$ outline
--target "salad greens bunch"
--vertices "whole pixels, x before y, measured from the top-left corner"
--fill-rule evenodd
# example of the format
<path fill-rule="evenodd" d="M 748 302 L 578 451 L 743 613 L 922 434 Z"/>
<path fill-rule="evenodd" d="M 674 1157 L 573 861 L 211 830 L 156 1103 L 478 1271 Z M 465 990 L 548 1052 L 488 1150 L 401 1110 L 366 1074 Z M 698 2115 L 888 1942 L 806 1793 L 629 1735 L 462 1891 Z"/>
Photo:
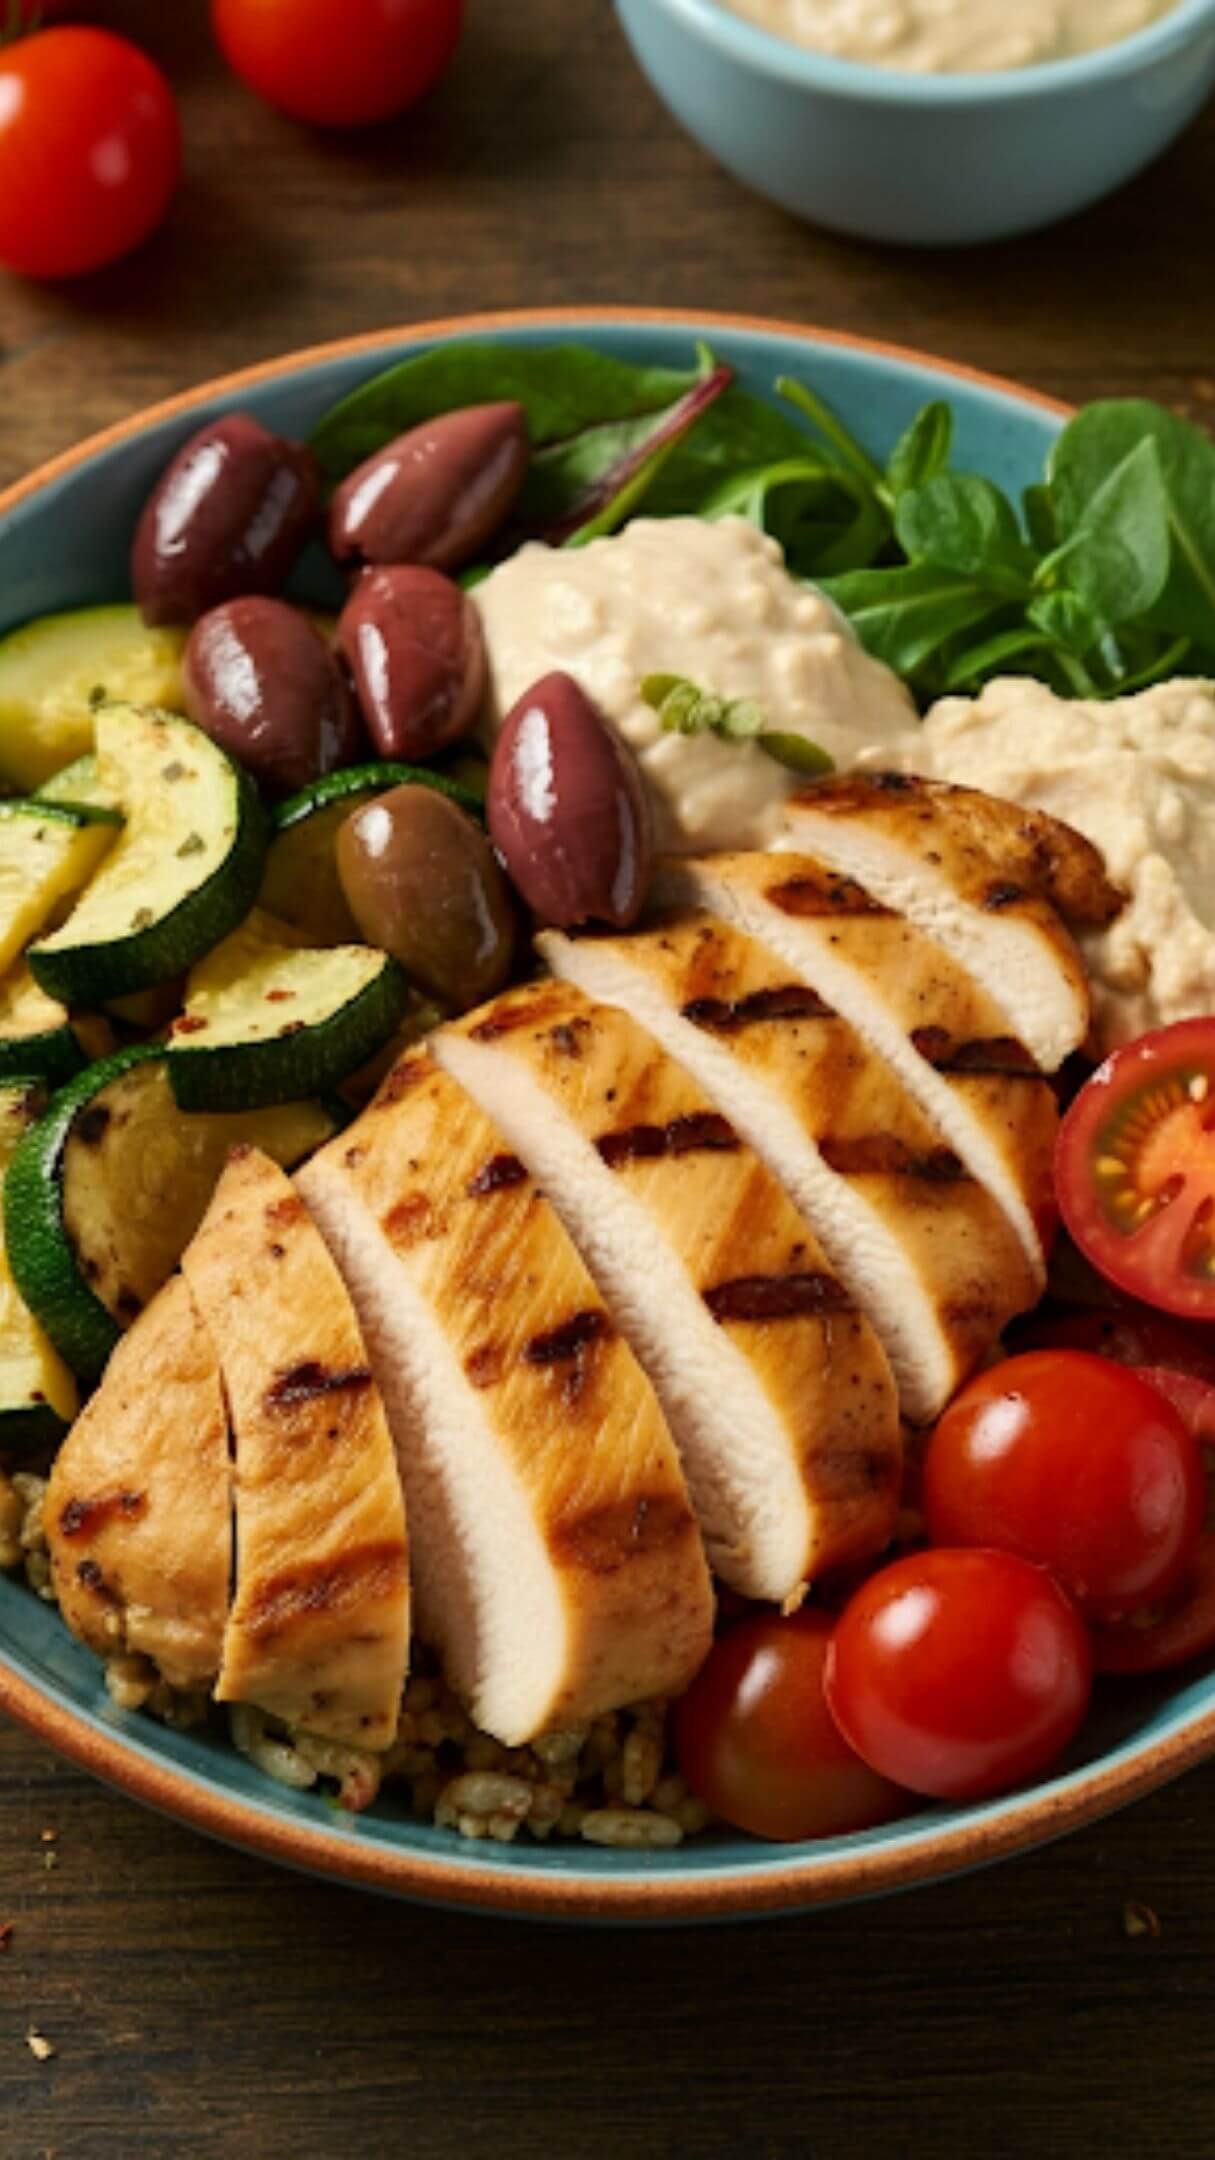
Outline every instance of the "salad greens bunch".
<path fill-rule="evenodd" d="M 775 383 L 779 405 L 745 393 L 703 345 L 688 370 L 632 366 L 585 346 L 513 347 L 468 340 L 403 362 L 355 392 L 321 422 L 312 446 L 334 482 L 406 429 L 457 406 L 512 398 L 527 411 L 534 449 L 531 470 L 504 553 L 531 537 L 571 547 L 616 530 L 632 515 L 744 516 L 780 541 L 793 574 L 819 583 L 852 623 L 865 648 L 901 675 L 924 701 L 950 691 L 974 691 L 997 674 L 1028 673 L 1068 696 L 1103 697 L 1127 693 L 1186 669 L 1215 670 L 1215 446 L 1200 429 L 1151 400 L 1104 400 L 1081 410 L 1054 443 L 1043 478 L 1014 503 L 989 478 L 953 468 L 954 414 L 944 401 L 926 404 L 883 462 L 855 437 L 809 386 L 785 377 Z M 690 714 L 681 723 L 738 731 L 738 715 Z"/>

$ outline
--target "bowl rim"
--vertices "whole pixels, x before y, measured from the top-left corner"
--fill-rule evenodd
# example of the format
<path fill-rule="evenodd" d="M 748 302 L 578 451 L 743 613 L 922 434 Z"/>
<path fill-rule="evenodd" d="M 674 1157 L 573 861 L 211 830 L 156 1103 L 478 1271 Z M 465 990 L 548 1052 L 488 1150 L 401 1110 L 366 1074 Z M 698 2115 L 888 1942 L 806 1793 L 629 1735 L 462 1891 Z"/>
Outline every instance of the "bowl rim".
<path fill-rule="evenodd" d="M 982 72 L 916 73 L 836 57 L 796 43 L 733 13 L 726 0 L 642 0 L 660 8 L 733 61 L 803 89 L 859 101 L 928 109 L 996 104 L 1090 88 L 1133 75 L 1184 49 L 1208 27 L 1215 27 L 1215 0 L 1177 0 L 1166 14 L 1128 36 L 1092 52 L 1011 69 Z"/>
<path fill-rule="evenodd" d="M 1138 1749 L 1132 1759 L 1100 1762 L 1068 1774 L 1064 1785 L 1039 1785 L 1002 1803 L 998 1818 L 931 1829 L 903 1849 L 861 1845 L 825 1859 L 805 1856 L 722 1872 L 711 1856 L 682 1874 L 649 1874 L 642 1860 L 631 1872 L 586 1875 L 529 1868 L 515 1857 L 502 1870 L 409 1849 L 364 1844 L 349 1830 L 339 1833 L 280 1814 L 272 1804 L 234 1796 L 89 1717 L 14 1669 L 0 1646 L 0 1710 L 72 1762 L 129 1796 L 195 1829 L 261 1857 L 341 1883 L 434 1904 L 528 1918 L 658 1922 L 754 1917 L 876 1895 L 964 1872 L 1073 1831 L 1176 1777 L 1215 1751 L 1215 1706 L 1189 1717 L 1182 1729 Z M 394 326 L 306 348 L 209 380 L 99 431 L 0 491 L 0 520 L 52 484 L 86 466 L 98 455 L 230 395 L 334 360 L 480 332 L 632 326 L 743 332 L 850 351 L 953 378 L 1065 419 L 1073 408 L 1006 378 L 885 341 L 744 313 L 590 305 L 481 313 Z"/>

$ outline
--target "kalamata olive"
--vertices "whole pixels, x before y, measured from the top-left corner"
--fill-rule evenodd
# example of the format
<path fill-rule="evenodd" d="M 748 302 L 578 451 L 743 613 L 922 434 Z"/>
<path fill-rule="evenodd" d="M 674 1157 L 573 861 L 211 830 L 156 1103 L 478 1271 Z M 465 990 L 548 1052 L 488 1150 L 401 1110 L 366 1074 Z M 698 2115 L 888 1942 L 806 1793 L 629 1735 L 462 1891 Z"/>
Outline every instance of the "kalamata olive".
<path fill-rule="evenodd" d="M 132 572 L 135 597 L 148 624 L 188 624 L 212 607 L 239 596 L 279 590 L 319 515 L 321 488 L 317 463 L 306 448 L 273 435 L 252 416 L 236 413 L 209 424 L 187 442 L 170 464 L 143 509 L 133 545 Z"/>
<path fill-rule="evenodd" d="M 360 465 L 334 494 L 329 517 L 329 545 L 338 561 L 368 564 L 419 564 L 449 570 L 471 560 L 502 523 L 521 490 L 528 469 L 529 444 L 525 411 L 518 403 L 502 402 L 452 411 L 413 428 Z"/>
<path fill-rule="evenodd" d="M 470 597 L 442 573 L 428 568 L 399 566 L 368 569 L 358 578 L 339 622 L 339 645 L 349 665 L 366 723 L 381 757 L 426 759 L 467 733 L 476 718 L 486 687 L 486 660 L 479 615 Z"/>
<path fill-rule="evenodd" d="M 511 973 L 518 924 L 512 896 L 488 842 L 476 824 L 448 798 L 422 785 L 403 785 L 353 811 L 340 827 L 337 839 L 337 868 L 349 907 L 367 943 L 394 955 L 416 984 L 462 1011 L 501 989 Z"/>
<path fill-rule="evenodd" d="M 289 793 L 357 758 L 362 733 L 354 698 L 338 658 L 309 618 L 279 599 L 251 595 L 210 610 L 196 623 L 185 649 L 182 673 L 189 716 L 270 792 Z"/>
<path fill-rule="evenodd" d="M 573 678 L 557 671 L 541 679 L 516 703 L 503 724 L 492 756 L 487 793 L 488 831 L 512 881 L 541 922 L 564 929 L 592 920 L 624 928 L 635 922 L 644 902 L 652 859 L 651 821 L 642 779 L 632 757 Z"/>

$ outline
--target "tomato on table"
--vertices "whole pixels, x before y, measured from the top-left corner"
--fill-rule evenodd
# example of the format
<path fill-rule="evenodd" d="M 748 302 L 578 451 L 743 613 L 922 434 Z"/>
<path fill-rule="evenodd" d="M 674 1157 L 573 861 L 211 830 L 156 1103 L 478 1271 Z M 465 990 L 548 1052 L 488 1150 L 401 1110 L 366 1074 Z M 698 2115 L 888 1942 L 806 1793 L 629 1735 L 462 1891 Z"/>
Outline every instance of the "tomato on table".
<path fill-rule="evenodd" d="M 931 1549 L 906 1556 L 879 1571 L 853 1596 L 839 1621 L 827 1652 L 824 1689 L 832 1713 L 849 1744 L 879 1775 L 929 1797 L 966 1802 L 999 1793 L 1036 1776 L 1062 1751 L 1081 1724 L 1090 1701 L 1092 1658 L 1087 1631 L 1074 1605 L 1047 1571 L 1011 1553 L 978 1549 Z"/>
<path fill-rule="evenodd" d="M 1112 1055 L 1083 1088 L 1062 1122 L 1056 1160 L 1058 1198 L 1067 1229 L 1088 1260 L 1110 1281 L 1149 1304 L 1188 1319 L 1215 1320 L 1215 1018 L 1185 1021 L 1151 1033 Z"/>
<path fill-rule="evenodd" d="M 848 1833 L 890 1821 L 914 1804 L 909 1795 L 873 1772 L 849 1747 L 828 1711 L 823 1691 L 824 1663 L 834 1623 L 829 1615 L 810 1610 L 785 1618 L 767 1615 L 742 1621 L 720 1636 L 694 1683 L 675 1708 L 679 1768 L 693 1791 L 723 1820 L 754 1835 L 778 1841 L 804 1840 Z"/>
<path fill-rule="evenodd" d="M 1100 1673 L 1131 1676 L 1171 1670 L 1215 1649 L 1215 1387 L 1193 1375 L 1154 1367 L 1144 1374 L 1176 1407 L 1200 1446 L 1207 1482 L 1207 1506 L 1202 1534 L 1181 1592 L 1171 1598 L 1145 1604 L 1117 1622 L 1095 1628 L 1093 1638 L 1095 1665 Z"/>
<path fill-rule="evenodd" d="M 998 1547 L 1047 1566 L 1090 1617 L 1112 1619 L 1136 1606 L 1168 1597 L 1183 1585 L 1196 1555 L 1207 1508 L 1201 1451 L 1188 1423 L 1161 1390 L 1142 1374 L 1082 1352 L 1041 1350 L 1005 1361 L 973 1380 L 942 1415 L 929 1444 L 922 1476 L 929 1536 L 936 1545 Z"/>
<path fill-rule="evenodd" d="M 319 126 L 357 126 L 384 120 L 412 105 L 439 80 L 455 54 L 463 24 L 464 0 L 211 0 L 215 35 L 229 65 L 255 92 L 296 119 Z"/>
<path fill-rule="evenodd" d="M 65 25 L 35 32 L 0 50 L 0 264 L 32 278 L 63 278 L 99 268 L 136 248 L 159 224 L 175 191 L 181 167 L 180 125 L 173 94 L 161 70 L 136 46 L 104 29 Z"/>

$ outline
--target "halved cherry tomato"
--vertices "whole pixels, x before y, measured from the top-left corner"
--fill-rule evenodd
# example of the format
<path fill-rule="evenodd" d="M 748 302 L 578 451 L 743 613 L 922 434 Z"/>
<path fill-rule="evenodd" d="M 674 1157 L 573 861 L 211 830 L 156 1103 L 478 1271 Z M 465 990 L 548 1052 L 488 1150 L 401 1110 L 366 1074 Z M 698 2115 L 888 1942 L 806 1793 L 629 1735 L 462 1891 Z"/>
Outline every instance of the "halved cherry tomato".
<path fill-rule="evenodd" d="M 913 1804 L 909 1796 L 873 1772 L 850 1748 L 829 1713 L 823 1694 L 823 1667 L 834 1623 L 830 1616 L 808 1610 L 786 1619 L 766 1615 L 741 1622 L 720 1636 L 695 1681 L 675 1709 L 679 1766 L 690 1787 L 720 1818 L 756 1836 L 783 1841 L 825 1837 L 871 1827 L 902 1814 Z"/>
<path fill-rule="evenodd" d="M 906 1556 L 876 1573 L 847 1604 L 828 1649 L 825 1683 L 828 1704 L 847 1741 L 881 1775 L 918 1793 L 949 1800 L 975 1800 L 1008 1789 L 1038 1774 L 1064 1748 L 1082 1722 L 1090 1700 L 1092 1659 L 1087 1632 L 1074 1605 L 1048 1571 L 1010 1553 L 977 1549 L 931 1549 Z"/>
<path fill-rule="evenodd" d="M 1099 1672 L 1130 1676 L 1157 1672 L 1180 1666 L 1215 1648 L 1215 1387 L 1190 1374 L 1156 1368 L 1144 1373 L 1174 1404 L 1200 1444 L 1207 1481 L 1207 1510 L 1203 1533 L 1182 1594 L 1135 1611 L 1114 1624 L 1096 1627 L 1093 1632 L 1094 1660 Z"/>
<path fill-rule="evenodd" d="M 1057 1197 L 1071 1237 L 1099 1271 L 1117 1285 L 1154 1306 L 1189 1319 L 1215 1319 L 1215 1018 L 1186 1021 L 1144 1036 L 1108 1058 L 1083 1089 L 1062 1122 L 1056 1160 Z"/>
<path fill-rule="evenodd" d="M 66 25 L 33 33 L 0 51 L 0 263 L 31 278 L 62 278 L 102 267 L 138 246 L 161 221 L 177 184 L 181 165 L 180 130 L 173 93 L 159 68 L 134 44 L 101 28 Z"/>
<path fill-rule="evenodd" d="M 1205 1480 L 1198 1442 L 1171 1400 L 1139 1373 L 1081 1352 L 1045 1350 L 1006 1360 L 971 1382 L 943 1414 L 930 1441 L 924 1467 L 924 1501 L 930 1537 L 937 1545 L 998 1547 L 1047 1566 L 1089 1616 L 1112 1620 L 1133 1607 L 1171 1596 L 1185 1581 L 1197 1552 L 1206 1510 Z"/>
<path fill-rule="evenodd" d="M 408 108 L 437 82 L 454 55 L 462 29 L 464 0 L 212 0 L 212 21 L 217 40 L 230 66 L 260 96 L 295 118 L 314 125 L 344 127 L 381 121 Z"/>

